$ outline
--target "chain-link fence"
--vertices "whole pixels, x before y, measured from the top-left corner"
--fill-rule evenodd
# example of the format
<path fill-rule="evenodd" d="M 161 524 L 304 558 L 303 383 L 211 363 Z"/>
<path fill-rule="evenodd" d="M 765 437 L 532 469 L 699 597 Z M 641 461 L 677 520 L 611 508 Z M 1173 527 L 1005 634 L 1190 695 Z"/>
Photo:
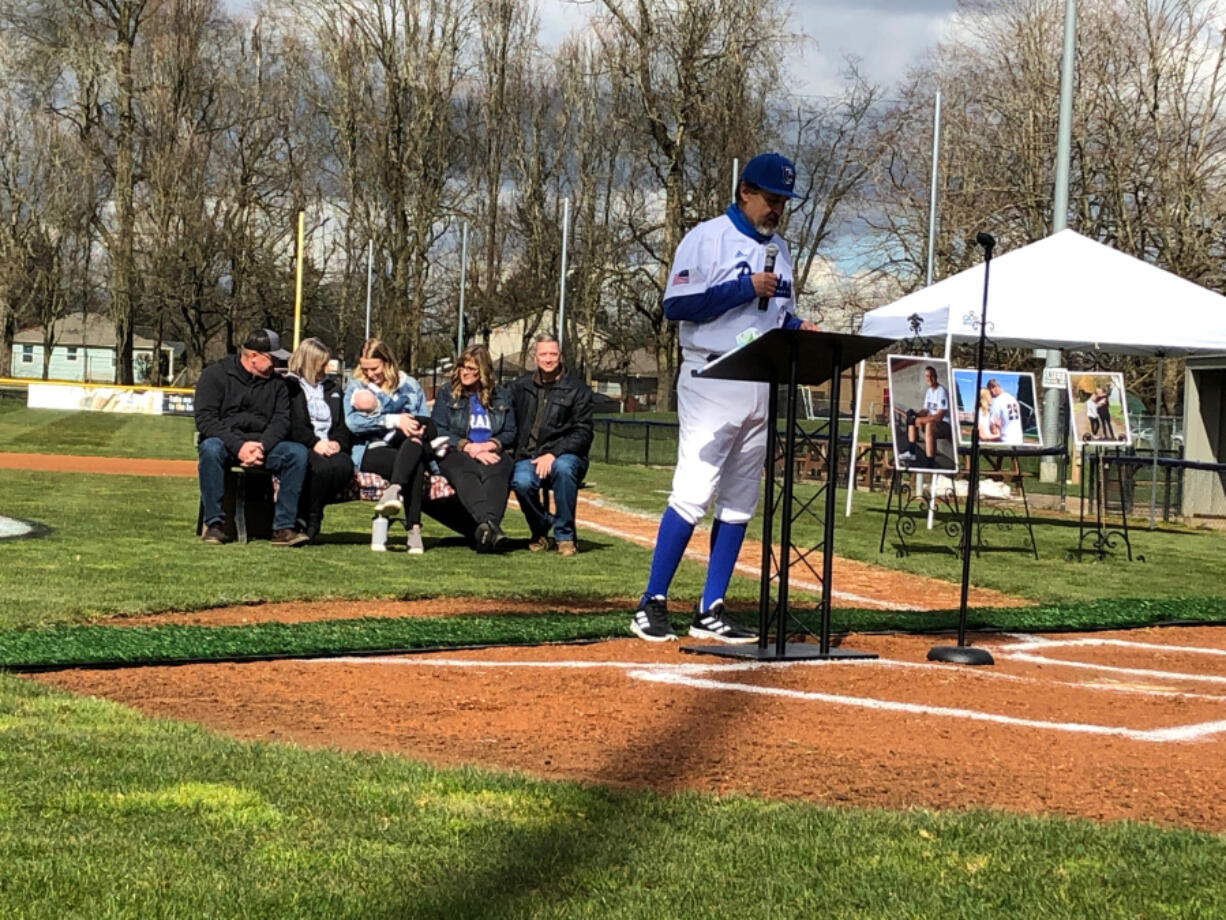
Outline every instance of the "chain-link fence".
<path fill-rule="evenodd" d="M 679 427 L 675 422 L 597 418 L 594 423 L 594 439 L 590 454 L 591 459 L 607 463 L 657 465 L 672 466 L 676 461 Z"/>

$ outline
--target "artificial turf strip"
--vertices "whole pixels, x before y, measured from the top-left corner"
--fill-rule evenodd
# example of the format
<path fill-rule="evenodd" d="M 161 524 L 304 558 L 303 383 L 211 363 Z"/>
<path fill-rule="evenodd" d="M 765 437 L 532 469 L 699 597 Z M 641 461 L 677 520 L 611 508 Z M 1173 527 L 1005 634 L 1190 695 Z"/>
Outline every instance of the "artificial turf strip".
<path fill-rule="evenodd" d="M 674 795 L 547 781 L 477 769 L 438 770 L 395 756 L 238 741 L 173 721 L 149 719 L 115 703 L 81 698 L 0 674 L 0 866 L 0 916 L 32 920 L 213 917 L 380 918 L 541 920 L 695 918 L 706 920 L 774 920 L 991 917 L 995 920 L 1218 918 L 1226 916 L 1225 837 L 1176 828 L 1020 816 L 994 812 L 872 811 L 689 793 Z M 711 741 L 717 741 L 721 720 L 710 719 Z"/>
<path fill-rule="evenodd" d="M 170 625 L 141 627 L 67 626 L 0 632 L 0 666 L 14 671 L 79 666 L 96 666 L 270 658 L 417 650 L 482 645 L 528 645 L 628 637 L 628 614 L 585 614 L 540 613 L 436 618 L 380 618 L 223 626 Z M 1179 622 L 1226 623 L 1226 598 L 1152 599 L 1119 599 L 1071 605 L 978 609 L 967 613 L 969 630 L 1054 631 L 1130 628 Z M 906 631 L 923 632 L 951 630 L 957 625 L 956 610 L 904 614 L 874 610 L 837 611 L 835 627 L 840 632 Z M 795 628 L 816 632 L 819 626 L 815 610 L 791 616 Z M 681 630 L 688 624 L 678 619 L 675 624 Z"/>

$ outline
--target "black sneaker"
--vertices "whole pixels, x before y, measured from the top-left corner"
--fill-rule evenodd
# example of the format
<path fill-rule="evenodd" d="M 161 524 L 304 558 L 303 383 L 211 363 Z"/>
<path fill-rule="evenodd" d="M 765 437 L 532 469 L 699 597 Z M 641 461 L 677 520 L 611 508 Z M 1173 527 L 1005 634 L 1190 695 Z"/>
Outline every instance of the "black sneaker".
<path fill-rule="evenodd" d="M 500 553 L 505 552 L 508 548 L 508 539 L 497 523 L 489 523 L 489 547 L 488 551 L 492 553 Z"/>
<path fill-rule="evenodd" d="M 707 612 L 700 612 L 696 604 L 688 635 L 695 638 L 709 639 L 728 644 L 749 644 L 758 640 L 757 632 L 749 630 L 726 618 L 724 604 L 722 600 L 714 603 Z"/>
<path fill-rule="evenodd" d="M 486 554 L 492 551 L 493 534 L 489 524 L 484 522 L 477 525 L 474 535 L 475 551 L 479 554 Z"/>
<path fill-rule="evenodd" d="M 641 639 L 652 642 L 676 641 L 678 637 L 673 629 L 669 618 L 665 599 L 661 597 L 653 597 L 646 600 L 635 613 L 630 625 L 631 631 Z"/>
<path fill-rule="evenodd" d="M 223 528 L 221 523 L 213 523 L 206 526 L 201 538 L 205 544 L 214 545 L 219 545 L 226 542 Z"/>

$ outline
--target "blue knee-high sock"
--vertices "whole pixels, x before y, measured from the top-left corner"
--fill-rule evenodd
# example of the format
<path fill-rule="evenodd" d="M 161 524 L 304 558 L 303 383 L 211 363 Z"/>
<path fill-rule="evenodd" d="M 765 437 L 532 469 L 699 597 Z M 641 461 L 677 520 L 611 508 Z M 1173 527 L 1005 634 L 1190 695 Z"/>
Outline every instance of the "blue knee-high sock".
<path fill-rule="evenodd" d="M 747 523 L 732 524 L 722 521 L 717 518 L 714 522 L 711 533 L 711 547 L 706 580 L 701 601 L 701 611 L 706 612 L 714 602 L 724 599 L 747 529 Z"/>
<path fill-rule="evenodd" d="M 675 510 L 669 505 L 663 514 L 658 531 L 649 578 L 644 599 L 659 596 L 666 596 L 672 579 L 685 551 L 695 526 L 688 522 Z"/>

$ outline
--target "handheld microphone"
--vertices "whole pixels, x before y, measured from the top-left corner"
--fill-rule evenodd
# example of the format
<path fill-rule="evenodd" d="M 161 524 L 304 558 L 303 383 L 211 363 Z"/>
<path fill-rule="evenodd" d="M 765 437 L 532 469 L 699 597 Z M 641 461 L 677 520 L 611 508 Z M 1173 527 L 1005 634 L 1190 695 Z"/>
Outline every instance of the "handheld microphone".
<path fill-rule="evenodd" d="M 764 272 L 773 273 L 779 248 L 775 243 L 769 243 L 765 248 L 765 255 Z M 767 308 L 769 297 L 760 297 L 758 303 L 758 309 L 764 312 Z"/>

